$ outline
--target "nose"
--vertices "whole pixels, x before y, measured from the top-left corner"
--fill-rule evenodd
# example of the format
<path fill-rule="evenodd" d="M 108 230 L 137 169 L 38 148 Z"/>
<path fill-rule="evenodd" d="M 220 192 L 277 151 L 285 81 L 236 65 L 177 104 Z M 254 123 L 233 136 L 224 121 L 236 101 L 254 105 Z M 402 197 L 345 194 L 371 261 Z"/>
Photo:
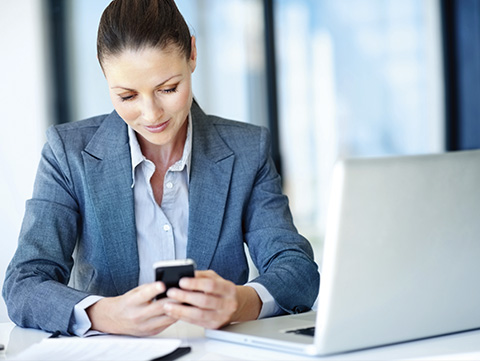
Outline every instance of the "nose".
<path fill-rule="evenodd" d="M 142 105 L 142 113 L 144 120 L 148 122 L 149 123 L 153 124 L 157 123 L 160 118 L 161 120 L 161 118 L 163 114 L 163 108 L 157 99 L 150 97 L 145 99 Z"/>

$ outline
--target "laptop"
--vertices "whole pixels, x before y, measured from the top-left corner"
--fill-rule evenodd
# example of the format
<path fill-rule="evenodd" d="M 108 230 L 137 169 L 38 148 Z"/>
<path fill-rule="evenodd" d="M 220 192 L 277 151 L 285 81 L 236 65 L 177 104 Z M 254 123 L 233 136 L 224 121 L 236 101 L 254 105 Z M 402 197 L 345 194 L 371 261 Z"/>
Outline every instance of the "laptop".
<path fill-rule="evenodd" d="M 430 155 L 348 159 L 338 162 L 334 170 L 331 194 L 328 212 L 321 281 L 317 311 L 233 324 L 218 330 L 206 330 L 206 337 L 306 355 L 329 355 L 426 338 L 480 328 L 480 151 L 463 151 Z M 297 329 L 310 329 L 310 336 Z"/>

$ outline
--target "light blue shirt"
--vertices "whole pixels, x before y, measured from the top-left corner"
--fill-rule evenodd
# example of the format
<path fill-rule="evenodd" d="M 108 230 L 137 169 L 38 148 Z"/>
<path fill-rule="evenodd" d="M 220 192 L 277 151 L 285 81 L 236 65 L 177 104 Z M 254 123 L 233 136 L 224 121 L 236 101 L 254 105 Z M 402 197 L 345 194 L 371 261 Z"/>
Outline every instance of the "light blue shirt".
<path fill-rule="evenodd" d="M 192 138 L 192 122 L 188 121 L 187 135 L 181 159 L 171 166 L 166 172 L 163 184 L 163 196 L 161 206 L 156 202 L 150 181 L 155 171 L 155 165 L 143 155 L 134 130 L 129 127 L 129 134 L 132 164 L 132 174 L 134 194 L 136 230 L 140 269 L 139 278 L 139 285 L 154 282 L 154 275 L 153 264 L 158 261 L 186 258 L 186 254 L 188 234 L 188 194 L 189 172 L 191 160 Z"/>
<path fill-rule="evenodd" d="M 160 207 L 155 200 L 150 180 L 155 171 L 155 165 L 143 155 L 134 130 L 128 126 L 128 131 L 132 165 L 132 186 L 134 190 L 135 216 L 139 262 L 140 267 L 139 278 L 139 285 L 154 282 L 153 264 L 158 261 L 165 260 L 186 258 L 186 254 L 188 235 L 188 216 L 189 202 L 188 193 L 191 158 L 193 125 L 190 114 L 188 118 L 187 136 L 183 152 L 182 158 L 169 168 L 165 176 L 162 203 Z M 97 296 L 89 296 L 77 304 L 74 309 L 74 319 L 72 330 L 77 336 L 88 336 L 97 334 L 100 332 L 90 330 L 91 323 L 85 310 L 103 297 Z M 250 282 L 245 285 L 254 288 L 262 301 L 262 308 L 258 318 L 273 316 L 282 312 L 269 292 L 262 284 Z"/>

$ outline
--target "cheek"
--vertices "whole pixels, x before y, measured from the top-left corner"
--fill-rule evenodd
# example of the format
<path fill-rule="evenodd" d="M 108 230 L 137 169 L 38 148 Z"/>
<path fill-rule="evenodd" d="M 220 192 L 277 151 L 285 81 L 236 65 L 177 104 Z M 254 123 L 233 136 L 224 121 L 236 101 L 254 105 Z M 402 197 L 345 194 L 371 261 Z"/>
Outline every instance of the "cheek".
<path fill-rule="evenodd" d="M 137 109 L 129 104 L 124 104 L 124 102 L 118 101 L 114 101 L 113 104 L 114 108 L 121 118 L 125 120 L 127 122 L 133 121 L 137 119 L 139 115 L 139 113 Z"/>
<path fill-rule="evenodd" d="M 190 111 L 191 99 L 192 99 L 191 92 L 185 91 L 187 92 L 182 92 L 178 93 L 178 95 L 172 103 L 172 108 L 176 109 L 173 111 L 178 112 L 186 112 Z"/>

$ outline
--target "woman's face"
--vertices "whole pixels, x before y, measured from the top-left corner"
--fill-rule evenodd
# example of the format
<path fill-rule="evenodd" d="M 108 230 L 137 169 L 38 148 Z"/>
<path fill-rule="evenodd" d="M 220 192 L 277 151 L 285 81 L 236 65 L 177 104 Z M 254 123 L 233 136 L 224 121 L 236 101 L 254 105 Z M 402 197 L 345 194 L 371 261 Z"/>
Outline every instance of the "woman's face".
<path fill-rule="evenodd" d="M 153 47 L 149 47 L 138 50 L 126 50 L 116 55 L 105 58 L 102 65 L 107 80 L 113 105 L 120 117 L 138 133 L 140 144 L 145 144 L 144 140 L 152 144 L 161 146 L 174 144 L 184 132 L 181 132 L 188 116 L 192 101 L 191 75 L 196 65 L 196 56 L 195 41 L 192 37 L 192 56 L 188 59 L 173 46 L 163 50 Z"/>

